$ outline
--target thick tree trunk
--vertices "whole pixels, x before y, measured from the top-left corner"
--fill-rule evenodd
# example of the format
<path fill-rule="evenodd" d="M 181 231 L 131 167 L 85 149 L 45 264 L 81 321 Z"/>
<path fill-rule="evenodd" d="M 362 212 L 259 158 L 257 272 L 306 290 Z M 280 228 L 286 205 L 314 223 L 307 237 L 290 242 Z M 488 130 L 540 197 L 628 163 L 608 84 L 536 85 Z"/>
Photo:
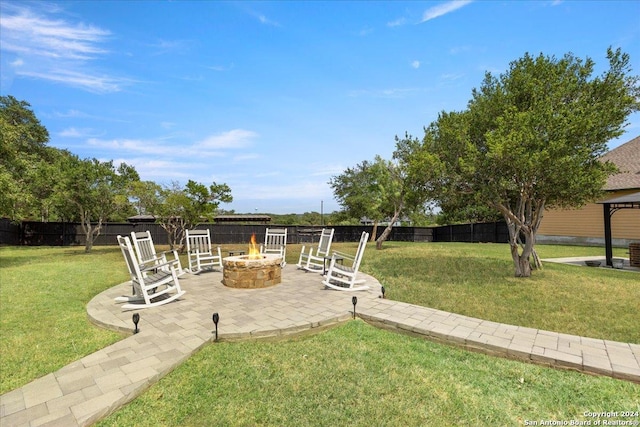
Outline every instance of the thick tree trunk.
<path fill-rule="evenodd" d="M 529 256 L 525 256 L 524 252 L 519 254 L 519 247 L 516 243 L 516 245 L 511 245 L 511 253 L 515 268 L 515 277 L 530 277 L 532 268 L 531 267 Z"/>
<path fill-rule="evenodd" d="M 393 226 L 393 225 L 397 220 L 401 212 L 400 210 L 399 210 L 395 212 L 393 217 L 390 221 L 388 225 L 380 236 L 376 241 L 376 249 L 381 251 L 383 242 L 386 241 L 392 230 Z"/>
<path fill-rule="evenodd" d="M 373 229 L 370 238 L 370 242 L 374 242 L 376 239 L 377 234 L 378 222 L 376 219 L 373 224 Z"/>
<path fill-rule="evenodd" d="M 511 253 L 514 264 L 516 277 L 530 277 L 532 272 L 531 257 L 537 258 L 535 251 L 535 246 L 536 234 L 540 224 L 544 212 L 545 200 L 535 200 L 522 196 L 515 205 L 515 209 L 512 210 L 509 204 L 495 203 L 493 204 L 504 216 L 509 232 L 509 240 Z M 540 262 L 536 259 L 536 265 Z"/>
<path fill-rule="evenodd" d="M 178 217 L 174 217 L 161 221 L 161 227 L 167 232 L 170 250 L 177 250 L 182 251 L 184 246 L 185 232 L 187 225 L 185 221 Z"/>
<path fill-rule="evenodd" d="M 97 237 L 100 233 L 102 224 L 102 219 L 99 219 L 98 224 L 94 226 L 91 224 L 91 220 L 90 215 L 86 213 L 82 213 L 82 220 L 81 222 L 83 230 L 85 234 L 85 252 L 91 252 L 94 242 Z"/>
<path fill-rule="evenodd" d="M 535 230 L 528 226 L 519 224 L 507 216 L 505 218 L 509 232 L 509 237 L 510 249 L 515 269 L 515 277 L 531 277 L 532 267 L 530 259 L 534 255 L 535 237 Z M 524 242 L 521 241 L 524 237 Z"/>

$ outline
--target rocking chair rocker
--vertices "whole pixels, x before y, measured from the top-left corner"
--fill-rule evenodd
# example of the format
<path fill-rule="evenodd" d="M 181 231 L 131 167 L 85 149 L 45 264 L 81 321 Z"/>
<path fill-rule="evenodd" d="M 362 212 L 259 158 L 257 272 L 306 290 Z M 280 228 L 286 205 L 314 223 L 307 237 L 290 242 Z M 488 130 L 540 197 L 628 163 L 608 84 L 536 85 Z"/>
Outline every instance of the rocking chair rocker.
<path fill-rule="evenodd" d="M 178 279 L 176 266 L 174 262 L 167 262 L 163 264 L 152 262 L 146 265 L 138 263 L 129 237 L 117 235 L 117 239 L 129 271 L 134 292 L 132 296 L 123 296 L 114 298 L 117 303 L 123 302 L 127 303 L 121 306 L 123 310 L 127 310 L 154 307 L 166 304 L 179 298 L 186 293 L 181 288 Z"/>

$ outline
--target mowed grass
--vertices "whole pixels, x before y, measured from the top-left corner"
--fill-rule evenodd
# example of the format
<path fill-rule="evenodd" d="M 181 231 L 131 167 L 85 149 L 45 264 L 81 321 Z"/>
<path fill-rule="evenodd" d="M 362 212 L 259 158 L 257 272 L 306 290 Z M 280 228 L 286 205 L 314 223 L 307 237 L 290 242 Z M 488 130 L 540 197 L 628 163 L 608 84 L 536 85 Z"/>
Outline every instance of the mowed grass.
<path fill-rule="evenodd" d="M 87 303 L 97 294 L 117 284 L 128 280 L 128 274 L 118 247 L 96 247 L 91 254 L 84 254 L 84 248 L 74 247 L 0 247 L 0 357 L 0 393 L 4 393 L 60 368 L 82 357 L 121 339 L 122 335 L 98 328 L 89 322 L 86 310 Z"/>
<path fill-rule="evenodd" d="M 98 424 L 102 426 L 386 426 L 512 426 L 523 425 L 526 420 L 585 420 L 584 411 L 640 410 L 640 386 L 627 382 L 566 371 L 560 371 L 524 363 L 496 358 L 378 329 L 357 319 L 317 335 L 272 342 L 217 343 L 207 346 L 133 402 Z"/>
<path fill-rule="evenodd" d="M 104 425 L 347 425 L 518 425 L 529 419 L 582 419 L 583 411 L 640 410 L 640 386 L 631 383 L 489 357 L 373 328 L 357 320 L 317 335 L 274 342 L 215 343 L 202 350 L 128 406 L 104 421 Z M 514 279 L 507 245 L 461 244 L 427 244 L 388 242 L 380 252 L 369 246 L 361 269 L 377 277 L 387 287 L 387 297 L 508 323 L 623 341 L 639 342 L 637 317 L 640 275 L 618 271 L 547 264 L 530 279 Z M 0 366 L 1 394 L 117 341 L 122 336 L 93 326 L 87 320 L 86 303 L 99 292 L 129 279 L 118 247 L 100 247 L 85 255 L 82 248 L 1 248 L 0 253 Z M 541 257 L 602 254 L 603 248 L 539 246 Z M 287 262 L 296 263 L 301 246 L 289 245 Z M 337 244 L 335 250 L 355 251 L 355 243 Z"/>
<path fill-rule="evenodd" d="M 532 278 L 515 278 L 508 244 L 414 243 L 388 242 L 382 251 L 368 249 L 361 268 L 376 277 L 385 287 L 388 298 L 498 322 L 596 338 L 640 344 L 640 273 L 548 263 L 543 263 L 543 270 L 533 272 Z M 541 258 L 596 255 L 604 255 L 604 248 L 540 245 L 536 247 Z M 614 256 L 626 256 L 623 248 L 614 250 Z"/>

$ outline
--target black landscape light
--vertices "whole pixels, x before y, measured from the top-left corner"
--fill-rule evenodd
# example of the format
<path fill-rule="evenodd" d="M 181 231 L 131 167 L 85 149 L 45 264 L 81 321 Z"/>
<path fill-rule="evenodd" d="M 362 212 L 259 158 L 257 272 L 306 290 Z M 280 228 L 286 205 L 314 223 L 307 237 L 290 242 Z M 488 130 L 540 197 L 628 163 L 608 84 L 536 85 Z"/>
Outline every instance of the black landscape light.
<path fill-rule="evenodd" d="M 135 326 L 134 334 L 136 334 L 139 332 L 138 325 L 140 318 L 140 317 L 139 313 L 134 313 L 132 317 L 133 322 Z"/>
<path fill-rule="evenodd" d="M 353 317 L 355 320 L 356 314 L 356 310 L 357 298 L 358 297 L 354 296 L 352 298 L 352 303 L 354 308 L 353 313 Z"/>
<path fill-rule="evenodd" d="M 384 286 L 381 286 L 382 298 L 383 300 L 385 297 L 385 291 L 386 291 Z"/>
<path fill-rule="evenodd" d="M 212 319 L 215 325 L 215 341 L 218 341 L 218 329 L 219 315 L 216 311 L 215 313 L 213 313 Z"/>

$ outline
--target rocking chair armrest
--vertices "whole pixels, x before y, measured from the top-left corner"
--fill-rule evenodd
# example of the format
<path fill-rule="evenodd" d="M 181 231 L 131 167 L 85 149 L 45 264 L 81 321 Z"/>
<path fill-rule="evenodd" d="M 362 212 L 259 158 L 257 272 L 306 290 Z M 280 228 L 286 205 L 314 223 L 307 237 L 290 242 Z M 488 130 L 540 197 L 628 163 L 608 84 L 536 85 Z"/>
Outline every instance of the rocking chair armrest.
<path fill-rule="evenodd" d="M 172 255 L 176 258 L 174 259 L 178 259 L 178 255 L 176 250 L 171 250 L 167 251 L 164 251 L 157 254 L 159 258 L 165 257 L 166 259 L 167 254 L 174 254 Z"/>
<path fill-rule="evenodd" d="M 140 265 L 139 267 L 141 272 L 153 271 L 165 266 L 169 266 L 173 268 L 176 263 L 177 260 L 169 260 L 169 261 L 161 263 L 150 264 L 146 263 Z"/>
<path fill-rule="evenodd" d="M 353 260 L 355 259 L 354 255 L 349 254 L 337 251 L 334 251 L 332 255 L 332 259 L 335 256 L 345 259 Z"/>

